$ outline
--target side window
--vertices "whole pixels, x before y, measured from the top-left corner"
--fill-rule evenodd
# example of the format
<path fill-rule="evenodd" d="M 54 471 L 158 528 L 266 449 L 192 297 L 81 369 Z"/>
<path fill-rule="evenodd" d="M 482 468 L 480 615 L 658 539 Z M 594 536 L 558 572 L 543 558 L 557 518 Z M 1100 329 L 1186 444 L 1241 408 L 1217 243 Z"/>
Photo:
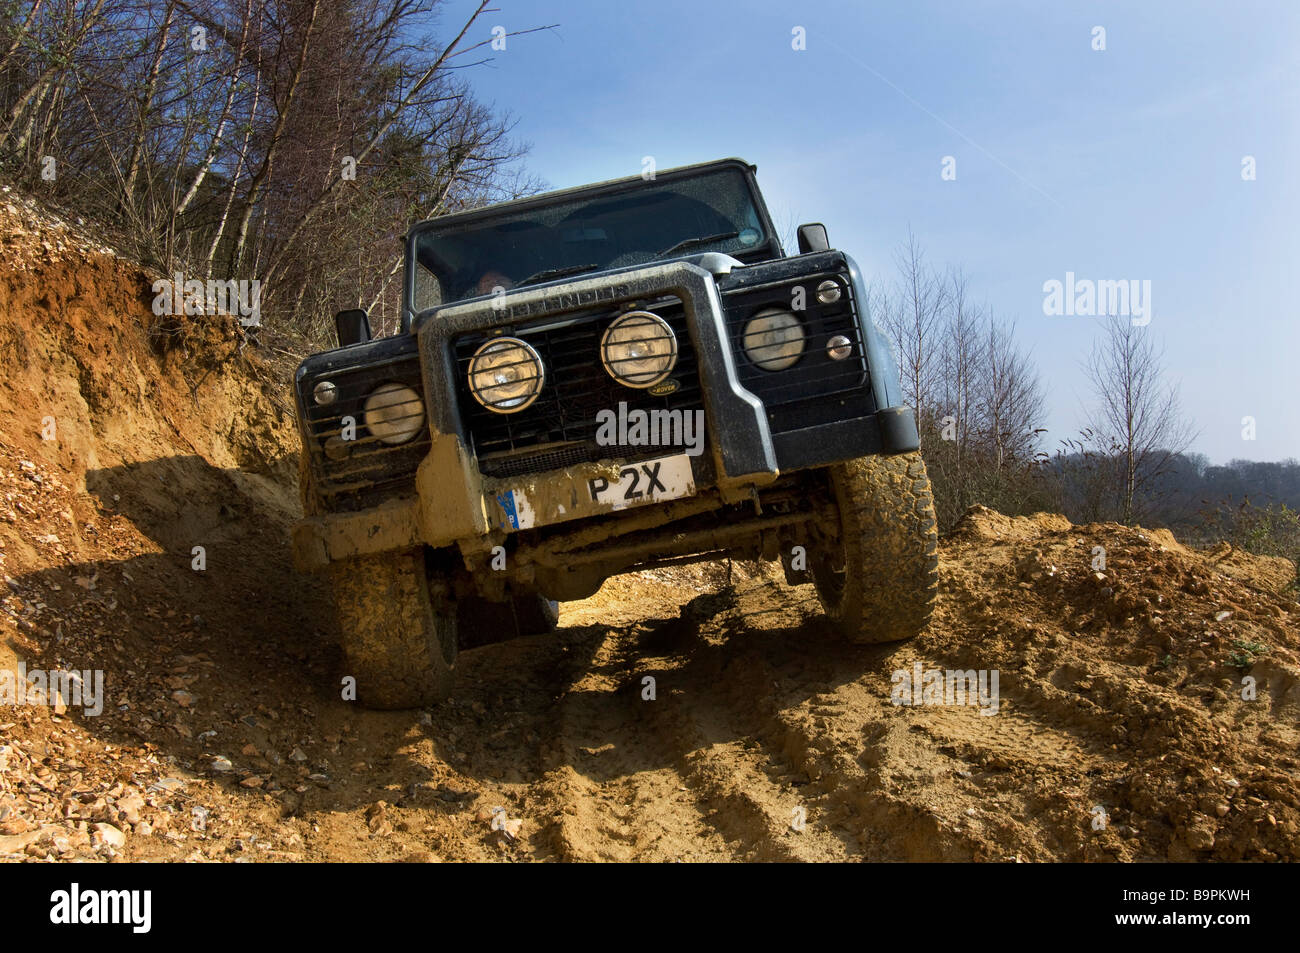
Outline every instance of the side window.
<path fill-rule="evenodd" d="M 414 312 L 419 312 L 443 303 L 443 299 L 441 283 L 434 273 L 417 262 L 415 267 Z"/>

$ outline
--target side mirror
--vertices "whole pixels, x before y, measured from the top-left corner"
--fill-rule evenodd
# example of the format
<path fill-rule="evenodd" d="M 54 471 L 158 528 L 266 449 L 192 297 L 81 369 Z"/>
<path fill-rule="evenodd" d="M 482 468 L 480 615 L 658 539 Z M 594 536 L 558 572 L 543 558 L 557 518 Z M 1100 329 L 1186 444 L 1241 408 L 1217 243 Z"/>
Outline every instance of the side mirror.
<path fill-rule="evenodd" d="M 340 348 L 371 341 L 372 337 L 367 312 L 363 309 L 349 309 L 337 313 L 335 319 L 337 336 Z"/>
<path fill-rule="evenodd" d="M 818 252 L 830 250 L 830 246 L 826 228 L 822 223 L 812 223 L 799 226 L 797 230 L 797 240 L 800 253 Z"/>

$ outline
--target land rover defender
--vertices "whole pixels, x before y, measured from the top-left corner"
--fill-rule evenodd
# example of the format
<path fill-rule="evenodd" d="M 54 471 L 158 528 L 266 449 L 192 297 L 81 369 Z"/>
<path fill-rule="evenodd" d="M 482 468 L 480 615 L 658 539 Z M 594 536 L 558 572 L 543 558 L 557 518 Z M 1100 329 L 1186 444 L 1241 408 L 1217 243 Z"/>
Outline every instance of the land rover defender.
<path fill-rule="evenodd" d="M 448 695 L 458 650 L 555 626 L 556 602 L 590 597 L 612 575 L 638 568 L 725 556 L 781 561 L 788 583 L 814 585 L 830 624 L 850 641 L 881 642 L 912 638 L 928 623 L 937 586 L 937 524 L 913 411 L 903 404 L 891 348 L 867 312 L 864 279 L 849 255 L 831 248 L 822 225 L 800 226 L 797 255 L 783 249 L 748 162 L 728 159 L 518 199 L 423 221 L 407 233 L 400 332 L 374 341 L 362 310 L 338 314 L 339 347 L 306 359 L 295 373 L 304 518 L 293 530 L 293 549 L 300 568 L 328 573 L 347 667 L 363 704 L 383 708 L 424 707 Z"/>

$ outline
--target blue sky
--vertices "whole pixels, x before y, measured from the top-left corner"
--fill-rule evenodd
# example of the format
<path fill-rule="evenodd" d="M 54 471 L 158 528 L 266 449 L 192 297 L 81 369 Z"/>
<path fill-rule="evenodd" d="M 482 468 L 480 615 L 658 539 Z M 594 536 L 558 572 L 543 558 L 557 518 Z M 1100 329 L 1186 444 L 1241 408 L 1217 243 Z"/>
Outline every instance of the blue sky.
<path fill-rule="evenodd" d="M 512 31 L 556 22 L 555 30 L 508 39 L 507 48 L 467 74 L 479 98 L 515 115 L 517 136 L 532 145 L 527 168 L 556 188 L 637 173 L 646 154 L 661 168 L 733 155 L 752 161 L 776 222 L 824 221 L 834 244 L 854 256 L 868 278 L 891 276 L 893 251 L 912 229 L 935 265 L 961 265 L 977 298 L 1018 323 L 1018 339 L 1032 352 L 1048 392 L 1048 451 L 1079 428 L 1089 387 L 1080 365 L 1097 333 L 1097 318 L 1044 316 L 1043 283 L 1072 271 L 1080 278 L 1150 280 L 1154 316 L 1147 330 L 1164 346 L 1166 367 L 1200 433 L 1193 447 L 1214 461 L 1300 457 L 1300 222 L 1300 3 L 1284 0 L 1098 2 L 1023 0 L 881 2 L 660 0 L 653 4 L 589 0 L 549 3 L 502 1 L 479 22 L 485 38 L 496 24 Z M 459 25 L 474 3 L 448 0 L 442 23 Z M 956 157 L 956 180 L 941 179 L 943 156 Z M 1242 157 L 1254 156 L 1257 178 L 1243 182 Z M 1242 417 L 1255 418 L 1256 440 L 1242 439 Z M 1105 51 L 1093 50 L 1093 27 L 1105 27 Z M 795 26 L 805 29 L 806 50 L 791 49 Z"/>

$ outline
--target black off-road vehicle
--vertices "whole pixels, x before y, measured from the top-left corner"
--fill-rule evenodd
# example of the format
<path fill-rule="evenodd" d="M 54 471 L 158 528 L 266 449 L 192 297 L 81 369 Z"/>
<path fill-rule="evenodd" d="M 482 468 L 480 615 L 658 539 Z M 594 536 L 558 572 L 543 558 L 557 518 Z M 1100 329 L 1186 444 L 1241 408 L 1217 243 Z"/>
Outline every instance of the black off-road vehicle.
<path fill-rule="evenodd" d="M 799 228 L 799 255 L 785 255 L 748 163 L 730 159 L 546 194 L 429 220 L 408 232 L 401 334 L 372 341 L 365 312 L 342 312 L 337 318 L 340 348 L 307 358 L 296 373 L 296 398 L 303 444 L 301 487 L 305 517 L 293 533 L 299 566 L 329 572 L 348 667 L 362 703 L 383 709 L 427 705 L 447 695 L 458 649 L 545 629 L 555 623 L 555 601 L 587 598 L 610 576 L 634 568 L 731 555 L 782 561 L 789 582 L 814 584 L 832 624 L 852 641 L 880 642 L 910 638 L 928 623 L 937 584 L 936 521 L 913 412 L 903 405 L 891 349 L 866 312 L 863 278 L 848 255 L 830 248 L 822 225 Z"/>

